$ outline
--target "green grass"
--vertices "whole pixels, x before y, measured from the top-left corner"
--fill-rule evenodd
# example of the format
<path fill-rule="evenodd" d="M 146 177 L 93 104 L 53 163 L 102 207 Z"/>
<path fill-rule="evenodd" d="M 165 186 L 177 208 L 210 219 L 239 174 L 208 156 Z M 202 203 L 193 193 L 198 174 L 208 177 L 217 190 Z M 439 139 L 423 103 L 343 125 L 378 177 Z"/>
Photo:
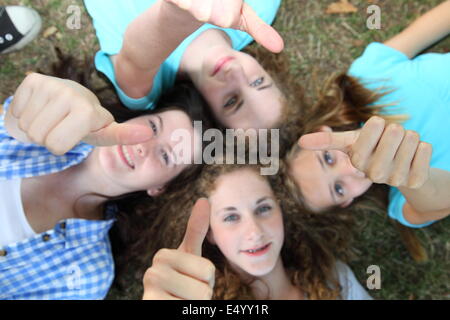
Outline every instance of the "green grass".
<path fill-rule="evenodd" d="M 380 5 L 382 14 L 382 30 L 368 30 L 366 26 L 368 0 L 350 0 L 359 9 L 357 13 L 345 15 L 325 15 L 326 8 L 333 0 L 312 1 L 302 0 L 284 0 L 275 25 L 285 39 L 292 74 L 302 79 L 307 93 L 313 97 L 315 86 L 320 83 L 332 72 L 345 70 L 362 52 L 367 44 L 373 41 L 384 41 L 400 31 L 417 17 L 441 2 L 440 0 L 421 0 L 369 1 Z M 360 282 L 365 285 L 368 276 L 365 271 L 369 265 L 380 265 L 382 281 L 381 289 L 369 291 L 373 297 L 379 299 L 450 299 L 450 218 L 429 227 L 416 232 L 423 243 L 429 256 L 429 261 L 421 264 L 415 263 L 410 257 L 400 239 L 397 230 L 385 215 L 363 213 L 357 216 L 361 226 L 355 243 L 360 255 L 350 264 Z M 54 46 L 60 46 L 63 50 L 81 58 L 93 56 L 98 46 L 88 15 L 83 8 L 82 25 L 80 30 L 70 30 L 66 27 L 67 7 L 71 4 L 83 5 L 80 0 L 65 1 L 61 0 L 22 0 L 8 3 L 29 5 L 37 9 L 43 17 L 44 30 L 51 26 L 56 26 L 60 34 L 59 38 L 55 36 L 45 39 L 41 37 L 20 52 L 0 57 L 0 101 L 13 93 L 24 77 L 26 72 L 46 68 L 55 58 Z M 124 294 L 112 289 L 109 299 L 139 298 L 141 287 L 140 281 L 130 281 L 130 286 Z M 450 48 L 450 39 L 447 38 L 430 50 L 438 52 L 448 52 Z"/>

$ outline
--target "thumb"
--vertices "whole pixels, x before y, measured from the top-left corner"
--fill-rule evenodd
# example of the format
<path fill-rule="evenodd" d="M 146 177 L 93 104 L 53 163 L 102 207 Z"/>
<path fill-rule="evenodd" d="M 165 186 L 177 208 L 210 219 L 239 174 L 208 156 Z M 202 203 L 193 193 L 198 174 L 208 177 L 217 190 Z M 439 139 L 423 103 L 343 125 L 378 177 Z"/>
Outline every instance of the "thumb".
<path fill-rule="evenodd" d="M 201 256 L 202 252 L 202 245 L 205 238 L 209 229 L 210 207 L 209 203 L 207 199 L 201 198 L 195 204 L 188 222 L 185 235 L 183 240 L 178 249 L 179 250 L 199 256 Z"/>
<path fill-rule="evenodd" d="M 284 42 L 282 38 L 276 30 L 272 27 L 263 21 L 256 13 L 248 4 L 244 2 L 243 4 L 240 22 L 239 25 L 239 29 L 248 33 L 254 38 L 256 42 L 260 44 L 270 51 L 276 53 L 278 53 L 282 51 L 284 47 Z"/>
<path fill-rule="evenodd" d="M 96 146 L 130 145 L 133 145 L 145 142 L 152 138 L 153 134 L 152 130 L 149 127 L 142 125 L 112 122 L 112 123 L 105 127 L 101 129 L 91 133 L 82 140 L 89 144 Z"/>
<path fill-rule="evenodd" d="M 350 151 L 351 146 L 355 143 L 359 136 L 359 131 L 355 131 L 337 132 L 318 132 L 304 135 L 299 139 L 298 143 L 301 148 L 312 150 L 339 150 L 348 154 Z"/>

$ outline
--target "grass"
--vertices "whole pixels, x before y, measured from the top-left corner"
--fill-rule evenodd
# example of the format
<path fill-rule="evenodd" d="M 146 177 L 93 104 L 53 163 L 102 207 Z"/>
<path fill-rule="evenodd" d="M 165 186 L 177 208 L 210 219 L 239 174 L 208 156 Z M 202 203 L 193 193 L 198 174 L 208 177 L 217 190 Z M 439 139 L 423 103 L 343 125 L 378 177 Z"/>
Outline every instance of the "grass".
<path fill-rule="evenodd" d="M 363 51 L 366 45 L 373 41 L 383 41 L 396 34 L 416 18 L 439 3 L 441 0 L 398 0 L 394 1 L 372 0 L 350 0 L 358 9 L 358 13 L 341 15 L 325 15 L 325 9 L 333 0 L 310 1 L 304 0 L 284 0 L 274 26 L 284 37 L 293 75 L 302 79 L 307 92 L 313 96 L 316 84 L 322 82 L 330 72 L 345 70 Z M 378 265 L 381 269 L 381 289 L 368 291 L 375 299 L 450 299 L 449 277 L 450 263 L 450 218 L 416 232 L 427 251 L 429 258 L 428 262 L 418 264 L 412 260 L 401 241 L 398 232 L 389 219 L 383 214 L 363 213 L 357 216 L 360 224 L 356 245 L 359 255 L 351 264 L 357 278 L 364 286 L 369 276 L 366 272 L 368 265 Z M 0 57 L 0 101 L 13 93 L 28 71 L 46 68 L 55 58 L 54 45 L 82 59 L 92 57 L 98 48 L 98 43 L 88 16 L 80 0 L 22 0 L 8 3 L 28 5 L 37 9 L 43 18 L 44 30 L 53 25 L 59 30 L 56 34 L 48 38 L 41 37 L 20 52 Z M 381 7 L 382 28 L 378 30 L 369 30 L 366 26 L 366 9 L 369 4 L 377 4 Z M 79 5 L 82 10 L 81 29 L 72 31 L 66 27 L 67 9 L 70 4 Z M 140 298 L 140 281 L 130 283 L 130 287 L 125 293 L 112 290 L 109 299 Z M 448 38 L 431 49 L 436 52 L 448 52 L 450 48 L 450 39 Z"/>

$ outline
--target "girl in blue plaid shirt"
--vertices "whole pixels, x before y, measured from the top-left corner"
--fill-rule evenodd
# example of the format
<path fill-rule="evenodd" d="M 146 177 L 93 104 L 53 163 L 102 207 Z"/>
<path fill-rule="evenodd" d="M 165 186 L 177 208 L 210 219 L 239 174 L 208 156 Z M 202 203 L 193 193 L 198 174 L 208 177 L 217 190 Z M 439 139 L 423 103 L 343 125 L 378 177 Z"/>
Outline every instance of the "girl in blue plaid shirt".
<path fill-rule="evenodd" d="M 190 144 L 200 142 L 200 133 L 193 128 L 193 120 L 202 121 L 204 126 L 208 126 L 208 119 L 204 117 L 203 100 L 190 86 L 182 84 L 160 100 L 158 112 L 147 112 L 122 123 L 117 123 L 92 92 L 76 82 L 33 73 L 27 77 L 18 88 L 13 99 L 9 97 L 4 106 L 6 114 L 0 118 L 0 188 L 2 196 L 0 203 L 0 299 L 103 299 L 106 295 L 114 278 L 114 265 L 108 233 L 115 220 L 116 207 L 104 205 L 109 200 L 131 194 L 156 196 L 168 186 L 177 182 L 185 184 L 199 168 L 176 159 L 175 142 L 170 139 L 175 129 L 185 129 L 195 141 L 181 141 L 191 151 Z"/>

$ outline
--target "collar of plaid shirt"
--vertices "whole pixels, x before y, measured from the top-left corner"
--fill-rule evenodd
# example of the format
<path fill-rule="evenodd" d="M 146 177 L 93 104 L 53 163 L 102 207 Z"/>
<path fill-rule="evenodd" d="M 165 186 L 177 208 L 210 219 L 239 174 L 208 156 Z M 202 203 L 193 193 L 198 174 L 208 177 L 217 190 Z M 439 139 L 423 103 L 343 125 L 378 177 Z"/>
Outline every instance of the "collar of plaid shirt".
<path fill-rule="evenodd" d="M 114 221 L 114 215 L 117 210 L 116 206 L 108 206 L 106 211 L 105 220 L 95 221 L 91 220 L 69 219 L 58 223 L 54 229 L 23 241 L 0 248 L 0 299 L 101 299 L 105 297 L 111 285 L 114 274 L 114 265 L 108 233 Z M 10 137 L 4 128 L 3 114 L 0 118 L 0 180 L 32 177 L 58 172 L 83 161 L 94 148 L 90 145 L 80 144 L 63 156 L 56 156 L 50 153 L 46 148 L 32 144 L 21 143 Z M 4 105 L 4 113 L 7 109 L 13 98 L 8 98 Z"/>

